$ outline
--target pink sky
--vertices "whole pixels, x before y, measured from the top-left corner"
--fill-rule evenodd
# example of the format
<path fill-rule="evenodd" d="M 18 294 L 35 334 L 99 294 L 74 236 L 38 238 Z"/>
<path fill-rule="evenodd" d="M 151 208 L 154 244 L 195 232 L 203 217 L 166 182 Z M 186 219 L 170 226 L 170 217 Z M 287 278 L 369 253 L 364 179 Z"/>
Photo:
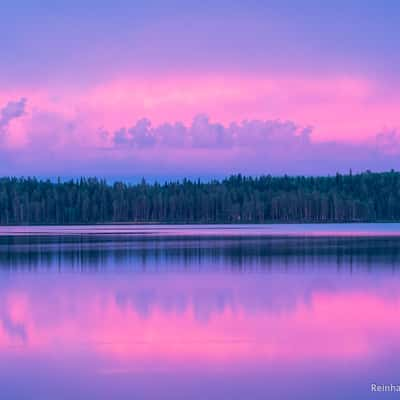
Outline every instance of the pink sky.
<path fill-rule="evenodd" d="M 210 177 L 242 172 L 254 174 L 271 173 L 313 174 L 365 169 L 380 170 L 400 167 L 395 157 L 399 150 L 400 108 L 398 65 L 398 4 L 391 1 L 380 9 L 355 2 L 342 2 L 333 8 L 318 6 L 312 1 L 306 1 L 296 13 L 286 4 L 255 3 L 250 7 L 228 4 L 222 0 L 211 9 L 206 5 L 175 4 L 168 8 L 157 0 L 155 5 L 125 5 L 111 9 L 104 4 L 96 4 L 97 16 L 92 15 L 90 6 L 74 7 L 70 1 L 40 11 L 28 0 L 24 16 L 13 6 L 7 7 L 0 18 L 0 37 L 7 37 L 0 63 L 0 153 L 0 174 L 38 174 L 43 176 L 98 175 L 114 177 L 183 177 L 184 172 L 190 176 Z M 168 123 L 169 136 L 184 135 L 185 151 L 159 145 L 164 140 L 157 127 Z M 258 135 L 268 138 L 262 143 L 250 137 L 248 120 L 266 123 Z M 140 143 L 128 132 L 140 129 L 155 129 Z M 192 124 L 198 115 L 207 115 L 208 122 L 197 128 L 194 140 Z M 238 142 L 229 128 L 231 124 L 240 125 L 247 121 Z M 281 137 L 280 150 L 272 146 L 268 126 L 275 122 L 273 138 Z M 232 145 L 214 146 L 221 128 Z M 296 135 L 307 129 L 308 146 L 300 148 Z M 285 158 L 279 153 L 286 147 L 292 149 Z M 137 122 L 148 118 L 147 128 Z M 289 135 L 286 123 L 296 128 Z M 54 163 L 45 162 L 49 153 Z M 205 155 L 200 147 L 208 148 L 209 154 Z M 24 26 L 25 30 L 16 30 L 15 25 Z M 328 152 L 332 145 L 337 150 Z"/>
<path fill-rule="evenodd" d="M 82 139 L 97 143 L 96 132 L 103 129 L 112 131 L 133 125 L 140 118 L 149 118 L 155 125 L 179 121 L 188 125 L 197 114 L 207 114 L 212 121 L 227 125 L 245 120 L 289 120 L 300 125 L 313 127 L 313 141 L 330 140 L 360 141 L 369 139 L 385 129 L 397 129 L 400 125 L 400 118 L 396 111 L 400 106 L 400 96 L 387 90 L 382 90 L 378 83 L 362 77 L 333 76 L 324 78 L 272 76 L 248 77 L 249 76 L 223 75 L 154 77 L 141 79 L 126 77 L 80 89 L 67 87 L 47 88 L 20 88 L 0 93 L 0 107 L 4 108 L 10 100 L 27 99 L 26 112 L 24 116 L 12 122 L 8 128 L 7 142 L 15 147 L 27 142 L 30 132 L 38 128 L 37 116 L 50 113 L 57 119 L 75 123 L 82 129 L 87 129 L 88 138 Z"/>

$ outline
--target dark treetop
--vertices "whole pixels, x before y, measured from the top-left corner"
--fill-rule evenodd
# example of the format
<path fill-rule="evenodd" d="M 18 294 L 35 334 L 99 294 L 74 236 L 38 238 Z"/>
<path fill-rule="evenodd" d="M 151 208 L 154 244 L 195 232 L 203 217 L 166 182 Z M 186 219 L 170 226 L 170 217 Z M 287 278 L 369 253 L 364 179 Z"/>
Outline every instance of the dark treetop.
<path fill-rule="evenodd" d="M 120 182 L 110 184 L 96 178 L 88 178 L 65 182 L 55 182 L 40 180 L 33 178 L 0 178 L 0 224 L 60 224 L 89 223 L 131 222 L 177 223 L 252 223 L 275 222 L 337 222 L 360 221 L 385 221 L 400 220 L 400 173 L 392 171 L 385 173 L 370 173 L 339 175 L 328 177 L 281 177 L 263 176 L 255 178 L 236 175 L 223 180 L 205 183 L 186 180 L 161 184 L 147 184 L 144 180 L 139 184 L 127 184 Z"/>

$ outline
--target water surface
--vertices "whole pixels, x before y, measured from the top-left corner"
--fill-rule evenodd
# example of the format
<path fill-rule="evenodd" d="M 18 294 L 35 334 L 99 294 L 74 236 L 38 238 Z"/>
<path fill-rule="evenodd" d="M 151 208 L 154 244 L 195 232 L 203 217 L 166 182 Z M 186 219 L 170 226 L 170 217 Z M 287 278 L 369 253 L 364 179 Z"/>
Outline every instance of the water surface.
<path fill-rule="evenodd" d="M 222 226 L 166 226 L 26 227 L 0 228 L 0 398 L 13 399 L 349 399 L 397 398 L 399 393 L 370 393 L 371 383 L 400 384 L 400 229 L 398 224 L 348 224 L 350 225 Z"/>

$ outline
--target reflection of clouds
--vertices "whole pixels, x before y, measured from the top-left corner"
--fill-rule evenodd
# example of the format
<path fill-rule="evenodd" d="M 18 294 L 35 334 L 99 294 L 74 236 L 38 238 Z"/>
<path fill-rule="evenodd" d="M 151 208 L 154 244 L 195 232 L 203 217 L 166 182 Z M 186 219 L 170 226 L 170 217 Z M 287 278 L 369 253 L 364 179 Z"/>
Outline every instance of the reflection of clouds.
<path fill-rule="evenodd" d="M 140 316 L 144 318 L 149 318 L 151 314 L 160 309 L 162 313 L 169 314 L 182 315 L 188 312 L 188 310 L 193 310 L 196 320 L 206 322 L 215 314 L 220 314 L 225 313 L 226 309 L 235 310 L 235 302 L 232 291 L 226 290 L 219 290 L 197 289 L 193 293 L 181 292 L 178 289 L 171 293 L 158 293 L 154 290 L 139 290 L 134 293 L 130 292 L 128 293 L 118 292 L 115 297 L 116 303 L 121 310 L 125 310 L 129 307 Z"/>
<path fill-rule="evenodd" d="M 169 285 L 163 288 L 133 289 L 126 290 L 118 289 L 115 295 L 115 304 L 122 312 L 133 311 L 146 320 L 158 310 L 165 314 L 182 315 L 192 310 L 196 320 L 200 322 L 206 322 L 211 318 L 229 312 L 236 314 L 241 309 L 250 314 L 254 313 L 267 312 L 275 314 L 289 311 L 295 308 L 297 303 L 306 301 L 307 291 L 303 297 L 297 291 L 283 291 L 278 287 L 273 287 L 269 282 L 265 282 L 261 285 L 254 284 L 252 289 L 247 289 L 219 287 L 210 288 L 202 287 L 185 289 L 178 283 L 176 288 Z"/>
<path fill-rule="evenodd" d="M 115 301 L 119 309 L 123 311 L 130 309 L 137 313 L 144 318 L 148 318 L 154 310 L 159 308 L 164 313 L 181 315 L 187 310 L 189 298 L 186 293 L 178 292 L 159 294 L 156 290 L 150 289 L 145 290 L 125 291 L 118 290 L 115 296 Z"/>
<path fill-rule="evenodd" d="M 192 303 L 193 310 L 196 320 L 200 322 L 208 322 L 213 315 L 222 315 L 226 312 L 236 313 L 236 305 L 237 299 L 235 299 L 234 293 L 228 289 L 213 290 L 207 289 L 200 289 L 193 294 Z"/>
<path fill-rule="evenodd" d="M 251 274 L 246 276 L 225 274 L 167 275 L 134 275 L 120 276 L 111 275 L 57 275 L 37 280 L 33 274 L 14 279 L 14 284 L 1 293 L 0 324 L 0 349 L 24 342 L 26 352 L 45 351 L 54 347 L 70 351 L 95 352 L 106 356 L 136 360 L 200 360 L 208 362 L 221 362 L 226 360 L 266 362 L 270 360 L 296 361 L 305 358 L 333 359 L 361 358 L 399 347 L 400 323 L 400 294 L 394 295 L 398 282 L 392 278 L 379 280 L 368 286 L 365 279 L 354 277 L 346 283 L 333 275 L 331 284 L 308 277 Z"/>
<path fill-rule="evenodd" d="M 15 297 L 12 293 L 12 288 L 11 291 L 11 295 L 8 293 L 7 288 L 0 293 L 0 345 L 1 343 L 1 330 L 3 334 L 10 339 L 12 343 L 26 343 L 28 339 L 27 333 L 27 329 L 25 325 L 23 311 L 26 299 L 25 296 L 19 297 L 20 296 Z"/>
<path fill-rule="evenodd" d="M 139 315 L 144 318 L 148 317 L 152 311 L 152 309 L 157 303 L 157 298 L 153 290 L 140 290 L 135 293 L 130 293 L 118 292 L 115 297 L 116 303 L 122 310 L 126 310 L 127 305 L 132 309 Z"/>
<path fill-rule="evenodd" d="M 27 335 L 25 325 L 22 323 L 14 322 L 7 314 L 3 314 L 0 318 L 0 323 L 6 334 L 6 336 L 10 337 L 12 339 L 17 339 L 24 344 L 27 340 Z"/>

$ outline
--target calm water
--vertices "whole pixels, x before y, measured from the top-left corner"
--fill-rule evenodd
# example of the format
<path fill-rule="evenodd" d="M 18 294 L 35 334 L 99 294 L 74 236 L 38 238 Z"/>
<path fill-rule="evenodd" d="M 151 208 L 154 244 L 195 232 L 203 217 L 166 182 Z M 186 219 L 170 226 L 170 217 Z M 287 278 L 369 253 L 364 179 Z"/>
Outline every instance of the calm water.
<path fill-rule="evenodd" d="M 149 226 L 0 228 L 0 399 L 207 399 L 351 399 L 400 398 L 400 393 L 370 393 L 371 383 L 400 384 L 400 224 L 350 224 L 346 225 L 289 225 L 228 227 L 218 226 L 161 227 Z"/>

